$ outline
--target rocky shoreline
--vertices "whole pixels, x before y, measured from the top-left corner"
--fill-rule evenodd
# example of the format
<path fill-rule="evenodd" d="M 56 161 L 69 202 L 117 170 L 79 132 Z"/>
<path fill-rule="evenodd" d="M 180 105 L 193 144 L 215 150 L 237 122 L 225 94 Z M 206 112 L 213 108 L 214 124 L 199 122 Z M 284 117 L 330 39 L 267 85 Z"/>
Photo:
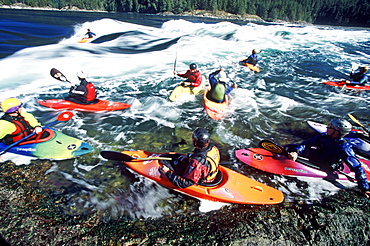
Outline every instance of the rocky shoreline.
<path fill-rule="evenodd" d="M 256 15 L 247 14 L 239 15 L 229 13 L 222 11 L 218 11 L 214 12 L 203 10 L 193 10 L 195 11 L 180 13 L 182 14 L 175 14 L 171 12 L 166 12 L 160 13 L 157 15 L 170 16 L 187 16 L 200 17 L 209 18 L 226 19 L 234 20 L 257 21 L 264 21 L 263 19 Z M 15 3 L 11 5 L 0 5 L 0 8 L 15 9 L 21 9 L 38 10 L 61 11 L 76 11 L 99 12 L 108 13 L 107 11 L 99 10 L 92 10 L 80 9 L 74 6 L 70 7 L 66 6 L 60 9 L 48 7 L 32 7 L 27 5 L 23 3 Z"/>
<path fill-rule="evenodd" d="M 124 217 L 113 220 L 106 220 L 101 215 L 103 211 L 98 210 L 91 214 L 87 215 L 74 216 L 63 213 L 64 199 L 62 188 L 56 191 L 50 188 L 45 177 L 52 164 L 48 161 L 35 160 L 29 165 L 15 165 L 11 162 L 0 163 L 0 190 L 1 218 L 0 233 L 10 245 L 188 245 L 342 245 L 366 245 L 370 240 L 369 226 L 370 222 L 370 200 L 362 197 L 356 188 L 352 189 L 342 190 L 338 193 L 313 204 L 297 203 L 284 203 L 272 206 L 240 205 L 233 205 L 217 211 L 202 213 L 194 210 L 190 212 L 185 211 L 175 216 L 165 216 L 158 219 L 131 219 Z M 189 202 L 197 206 L 197 200 L 188 198 Z"/>

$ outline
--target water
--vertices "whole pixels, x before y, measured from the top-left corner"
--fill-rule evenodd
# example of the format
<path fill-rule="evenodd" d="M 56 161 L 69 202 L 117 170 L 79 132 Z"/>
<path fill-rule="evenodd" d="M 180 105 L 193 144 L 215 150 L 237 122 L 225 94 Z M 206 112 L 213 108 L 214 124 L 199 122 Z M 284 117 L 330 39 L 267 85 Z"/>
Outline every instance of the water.
<path fill-rule="evenodd" d="M 65 192 L 65 214 L 88 214 L 100 209 L 107 219 L 124 216 L 133 217 L 157 217 L 167 214 L 181 213 L 198 209 L 199 204 L 196 200 L 174 193 L 98 156 L 101 150 L 131 150 L 142 149 L 154 152 L 174 151 L 184 153 L 191 152 L 191 133 L 197 127 L 204 127 L 211 132 L 213 141 L 220 149 L 224 165 L 278 189 L 284 193 L 287 201 L 303 200 L 309 202 L 331 194 L 341 188 L 355 185 L 345 181 L 339 187 L 322 180 L 289 178 L 260 172 L 238 162 L 233 155 L 234 150 L 247 147 L 256 147 L 260 140 L 269 139 L 281 144 L 298 142 L 315 134 L 304 121 L 311 120 L 326 123 L 332 118 L 352 114 L 367 127 L 369 123 L 369 93 L 345 91 L 322 84 L 324 81 L 346 78 L 353 65 L 370 65 L 370 33 L 368 29 L 274 23 L 259 23 L 186 17 L 167 17 L 151 15 L 91 13 L 50 11 L 2 10 L 0 20 L 0 89 L 0 100 L 10 97 L 16 97 L 22 100 L 27 111 L 32 112 L 44 125 L 54 120 L 58 112 L 37 104 L 38 100 L 64 97 L 68 92 L 70 83 L 55 80 L 48 73 L 54 67 L 62 71 L 70 81 L 77 82 L 76 72 L 83 69 L 88 75 L 88 80 L 96 84 L 99 99 L 132 103 L 132 108 L 120 111 L 94 113 L 76 112 L 73 120 L 55 125 L 58 130 L 81 139 L 94 146 L 95 152 L 72 160 L 54 161 L 53 167 L 46 175 L 56 190 L 63 188 Z M 192 62 L 197 63 L 200 70 L 206 76 L 220 67 L 224 67 L 229 76 L 240 87 L 232 92 L 232 101 L 226 118 L 218 122 L 211 120 L 203 109 L 201 97 L 195 97 L 186 102 L 170 102 L 167 97 L 181 78 L 173 78 L 173 69 L 184 73 Z M 262 50 L 259 65 L 263 72 L 255 74 L 244 67 L 238 65 L 238 61 L 245 58 L 255 48 Z M 78 44 L 88 27 L 99 36 L 93 43 Z M 1 161 L 9 159 L 18 164 L 29 164 L 31 159 L 8 154 L 4 154 Z M 187 145 L 177 145 L 183 140 L 187 141 Z M 201 206 L 202 211 L 208 210 Z"/>

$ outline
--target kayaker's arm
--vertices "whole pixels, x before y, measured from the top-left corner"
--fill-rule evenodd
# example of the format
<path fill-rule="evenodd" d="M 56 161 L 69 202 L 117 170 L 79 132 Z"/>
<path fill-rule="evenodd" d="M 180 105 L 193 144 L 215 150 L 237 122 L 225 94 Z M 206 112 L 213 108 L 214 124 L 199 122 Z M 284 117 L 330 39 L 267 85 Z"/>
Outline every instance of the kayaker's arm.
<path fill-rule="evenodd" d="M 194 182 L 190 180 L 186 179 L 185 179 L 169 170 L 169 168 L 165 166 L 163 166 L 158 169 L 161 174 L 165 174 L 170 181 L 176 186 L 180 188 L 186 188 L 192 185 L 194 185 Z"/>

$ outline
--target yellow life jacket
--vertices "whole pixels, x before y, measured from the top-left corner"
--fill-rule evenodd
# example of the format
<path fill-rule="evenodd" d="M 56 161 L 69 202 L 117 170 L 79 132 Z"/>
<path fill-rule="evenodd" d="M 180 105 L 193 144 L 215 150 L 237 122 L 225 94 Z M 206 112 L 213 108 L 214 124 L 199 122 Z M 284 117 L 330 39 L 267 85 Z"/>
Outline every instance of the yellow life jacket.
<path fill-rule="evenodd" d="M 219 170 L 218 171 L 218 167 L 220 162 L 220 154 L 218 148 L 215 146 L 213 146 L 210 151 L 207 152 L 206 157 L 207 160 L 210 164 L 210 171 L 207 177 L 205 177 L 205 180 L 208 181 L 213 180 L 216 176 Z"/>

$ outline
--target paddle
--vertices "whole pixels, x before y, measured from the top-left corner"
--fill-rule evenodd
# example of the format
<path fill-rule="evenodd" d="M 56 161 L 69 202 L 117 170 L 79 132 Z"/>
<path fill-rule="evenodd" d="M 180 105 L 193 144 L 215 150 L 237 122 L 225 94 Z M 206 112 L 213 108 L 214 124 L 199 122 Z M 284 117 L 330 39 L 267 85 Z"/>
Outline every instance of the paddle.
<path fill-rule="evenodd" d="M 174 70 L 173 68 L 174 74 L 176 71 L 177 57 L 178 46 L 178 42 L 176 48 L 176 52 L 174 64 Z M 173 79 L 172 77 L 172 83 L 176 77 L 176 76 L 175 73 Z"/>
<path fill-rule="evenodd" d="M 282 147 L 268 140 L 261 140 L 258 145 L 259 147 L 267 150 L 273 153 L 283 155 L 289 158 L 289 153 Z M 321 170 L 321 168 L 309 162 L 310 161 L 306 158 L 298 156 L 297 160 L 296 161 L 300 163 L 316 169 Z M 352 177 L 340 170 L 334 170 L 347 177 L 347 179 L 353 182 L 355 181 Z"/>
<path fill-rule="evenodd" d="M 50 123 L 43 127 L 44 128 L 46 128 L 60 121 L 66 121 L 72 118 L 73 117 L 73 113 L 68 111 L 61 113 L 58 115 L 56 120 Z M 0 154 L 1 155 L 7 152 L 8 150 L 22 142 L 28 139 L 36 134 L 36 132 L 34 132 L 29 135 L 11 144 L 1 151 Z"/>
<path fill-rule="evenodd" d="M 101 151 L 101 156 L 106 159 L 111 160 L 126 162 L 135 161 L 155 160 L 172 160 L 172 158 L 166 157 L 160 157 L 156 156 L 143 158 L 139 158 L 133 157 L 129 155 L 114 151 Z"/>
<path fill-rule="evenodd" d="M 60 81 L 67 82 L 71 83 L 58 69 L 54 68 L 52 68 L 50 72 L 50 75 L 54 78 Z"/>
<path fill-rule="evenodd" d="M 348 113 L 349 118 L 361 127 L 362 127 L 363 130 L 368 134 L 369 134 L 369 132 L 365 127 L 365 126 L 358 121 L 353 115 L 349 114 Z"/>

